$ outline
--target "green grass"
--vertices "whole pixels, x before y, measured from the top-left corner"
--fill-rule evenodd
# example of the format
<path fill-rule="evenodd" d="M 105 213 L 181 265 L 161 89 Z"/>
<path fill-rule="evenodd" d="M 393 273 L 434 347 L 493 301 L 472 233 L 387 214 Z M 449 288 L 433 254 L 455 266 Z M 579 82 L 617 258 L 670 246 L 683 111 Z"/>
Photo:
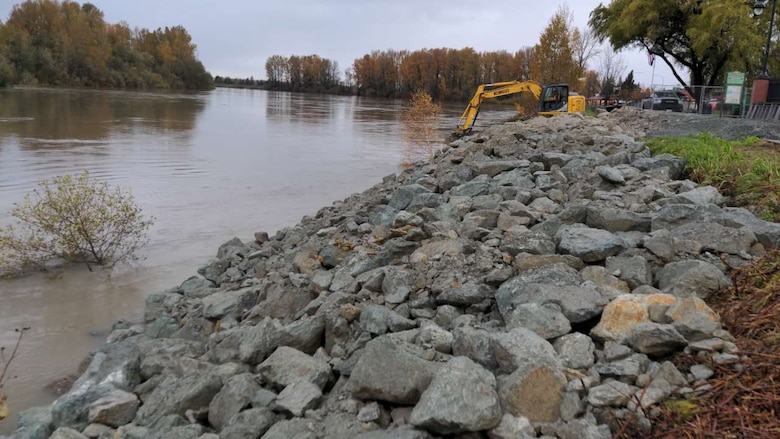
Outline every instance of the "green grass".
<path fill-rule="evenodd" d="M 731 197 L 733 205 L 754 207 L 757 213 L 767 220 L 780 222 L 780 145 L 774 145 L 752 137 L 741 141 L 731 141 L 715 137 L 708 133 L 702 133 L 698 135 L 675 137 L 649 138 L 646 142 L 653 154 L 670 153 L 686 159 L 688 176 L 691 180 L 716 187 L 725 195 Z"/>

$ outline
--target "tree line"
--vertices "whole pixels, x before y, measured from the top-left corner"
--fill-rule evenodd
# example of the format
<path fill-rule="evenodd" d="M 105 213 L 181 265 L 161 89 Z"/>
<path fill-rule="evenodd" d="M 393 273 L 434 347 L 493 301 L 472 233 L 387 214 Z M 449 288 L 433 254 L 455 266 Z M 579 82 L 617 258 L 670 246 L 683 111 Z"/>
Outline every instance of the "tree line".
<path fill-rule="evenodd" d="M 535 46 L 523 47 L 515 51 L 491 51 L 479 52 L 469 46 L 463 49 L 439 48 L 415 50 L 393 50 L 373 51 L 355 60 L 340 77 L 337 62 L 315 55 L 286 57 L 279 55 L 270 56 L 265 65 L 267 81 L 259 86 L 268 89 L 313 92 L 348 92 L 362 96 L 396 98 L 407 98 L 417 91 L 423 91 L 439 101 L 462 101 L 470 98 L 479 84 L 513 80 L 532 80 L 542 83 L 569 83 L 576 89 L 584 89 L 586 76 L 598 77 L 597 73 L 588 71 L 587 64 L 597 53 L 597 42 L 592 32 L 573 27 L 571 12 L 563 7 L 555 15 Z M 601 88 L 599 83 L 592 88 Z"/>
<path fill-rule="evenodd" d="M 600 5 L 591 12 L 588 28 L 576 29 L 570 12 L 565 6 L 557 11 L 541 34 L 538 44 L 513 51 L 478 52 L 471 48 L 458 49 L 438 48 L 413 51 L 399 50 L 374 51 L 356 59 L 337 81 L 352 93 L 367 96 L 406 98 L 414 91 L 423 90 L 438 100 L 467 100 L 479 84 L 510 80 L 533 80 L 544 84 L 567 83 L 575 90 L 590 97 L 596 95 L 634 100 L 650 90 L 640 92 L 631 75 L 626 74 L 626 65 L 619 51 L 626 49 L 638 49 L 654 55 L 671 68 L 676 79 L 697 98 L 702 89 L 692 87 L 722 85 L 727 72 L 733 70 L 747 72 L 748 82 L 759 73 L 764 39 L 769 26 L 769 13 L 753 17 L 749 2 L 742 0 L 697 1 L 613 0 Z M 315 56 L 286 58 L 275 54 L 266 62 L 266 74 L 270 82 L 260 87 L 300 91 L 325 91 L 323 84 L 341 89 L 334 81 L 336 62 Z M 780 73 L 780 46 L 774 40 L 769 58 L 769 72 Z M 301 68 L 301 60 L 308 58 L 330 67 L 327 80 L 322 76 L 323 70 L 315 68 Z"/>
<path fill-rule="evenodd" d="M 80 4 L 72 1 L 44 0 L 28 0 L 14 6 L 7 21 L 0 24 L 0 85 L 52 85 L 144 89 L 207 89 L 213 86 L 213 79 L 195 55 L 196 47 L 186 29 L 181 26 L 166 27 L 151 31 L 140 28 L 131 29 L 127 23 L 110 24 L 105 21 L 103 12 L 91 3 Z"/>

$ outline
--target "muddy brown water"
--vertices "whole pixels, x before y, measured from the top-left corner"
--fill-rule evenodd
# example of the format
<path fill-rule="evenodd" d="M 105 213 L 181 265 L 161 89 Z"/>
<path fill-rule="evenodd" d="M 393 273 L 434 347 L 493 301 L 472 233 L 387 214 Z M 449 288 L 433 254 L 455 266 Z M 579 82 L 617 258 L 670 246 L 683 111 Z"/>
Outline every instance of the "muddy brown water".
<path fill-rule="evenodd" d="M 11 412 L 9 420 L 0 424 L 0 435 L 13 429 L 18 411 L 55 400 L 45 386 L 74 372 L 88 353 L 102 344 L 113 323 L 119 319 L 140 320 L 146 295 L 176 286 L 216 253 L 217 246 L 235 236 L 248 241 L 256 231 L 273 231 L 297 223 L 301 217 L 381 181 L 381 177 L 398 171 L 404 145 L 400 121 L 401 101 L 230 89 L 194 94 L 178 94 L 19 88 L 0 90 L 0 225 L 10 223 L 9 210 L 42 180 L 87 170 L 95 177 L 130 189 L 146 213 L 156 218 L 142 261 L 118 267 L 111 273 L 75 268 L 53 274 L 37 274 L 0 282 L 0 347 L 13 348 L 16 328 L 29 326 L 5 388 Z M 457 124 L 460 106 L 447 106 L 439 123 L 442 137 Z M 480 126 L 510 116 L 513 112 L 501 109 L 481 113 Z"/>

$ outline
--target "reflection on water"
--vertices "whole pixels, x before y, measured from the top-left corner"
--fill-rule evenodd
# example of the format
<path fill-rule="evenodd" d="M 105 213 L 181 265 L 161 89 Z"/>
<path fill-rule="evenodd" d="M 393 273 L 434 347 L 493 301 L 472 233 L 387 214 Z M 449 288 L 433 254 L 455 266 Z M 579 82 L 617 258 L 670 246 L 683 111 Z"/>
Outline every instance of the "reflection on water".
<path fill-rule="evenodd" d="M 108 91 L 21 89 L 0 90 L 0 120 L 7 123 L 0 123 L 0 136 L 18 136 L 22 147 L 33 149 L 55 146 L 102 145 L 122 132 L 129 133 L 139 130 L 155 134 L 174 132 L 189 133 L 194 127 L 197 114 L 203 110 L 205 103 L 202 95 L 185 95 L 177 94 L 165 95 L 145 93 L 132 94 L 123 92 Z M 182 138 L 180 143 L 186 143 L 186 138 Z"/>
<path fill-rule="evenodd" d="M 323 206 L 380 182 L 383 176 L 398 171 L 403 140 L 398 120 L 402 102 L 351 97 L 224 89 L 194 95 L 43 89 L 0 89 L 0 225 L 10 222 L 8 211 L 40 180 L 87 169 L 95 177 L 129 188 L 146 213 L 157 218 L 141 262 L 107 274 L 78 269 L 53 277 L 39 274 L 15 280 L 0 280 L 0 346 L 12 346 L 16 327 L 31 326 L 12 371 L 18 376 L 7 384 L 12 412 L 53 400 L 42 386 L 74 371 L 88 352 L 101 344 L 112 323 L 121 318 L 133 321 L 141 316 L 144 296 L 173 287 L 196 272 L 197 267 L 213 256 L 219 244 L 235 236 L 249 240 L 257 230 L 271 232 L 294 223 Z M 442 137 L 455 126 L 460 107 L 447 110 L 441 121 Z M 13 422 L 0 424 L 0 434 L 13 427 Z"/>

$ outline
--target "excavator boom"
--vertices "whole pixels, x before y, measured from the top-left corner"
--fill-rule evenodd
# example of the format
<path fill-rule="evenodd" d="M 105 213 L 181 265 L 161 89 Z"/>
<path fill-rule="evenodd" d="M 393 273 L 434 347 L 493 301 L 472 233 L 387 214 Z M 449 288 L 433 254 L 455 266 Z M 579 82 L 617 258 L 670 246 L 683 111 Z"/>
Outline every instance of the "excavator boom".
<path fill-rule="evenodd" d="M 462 115 L 460 119 L 456 133 L 465 134 L 470 131 L 477 118 L 479 112 L 480 106 L 485 99 L 490 99 L 530 91 L 538 101 L 541 95 L 542 89 L 541 85 L 531 81 L 507 81 L 480 85 Z"/>
<path fill-rule="evenodd" d="M 562 84 L 543 86 L 533 81 L 507 81 L 480 85 L 461 116 L 455 135 L 459 137 L 469 133 L 473 127 L 479 113 L 480 106 L 484 100 L 526 92 L 530 92 L 539 103 L 539 115 L 550 116 L 567 112 L 585 112 L 585 98 L 574 93 L 569 93 L 568 85 Z"/>

